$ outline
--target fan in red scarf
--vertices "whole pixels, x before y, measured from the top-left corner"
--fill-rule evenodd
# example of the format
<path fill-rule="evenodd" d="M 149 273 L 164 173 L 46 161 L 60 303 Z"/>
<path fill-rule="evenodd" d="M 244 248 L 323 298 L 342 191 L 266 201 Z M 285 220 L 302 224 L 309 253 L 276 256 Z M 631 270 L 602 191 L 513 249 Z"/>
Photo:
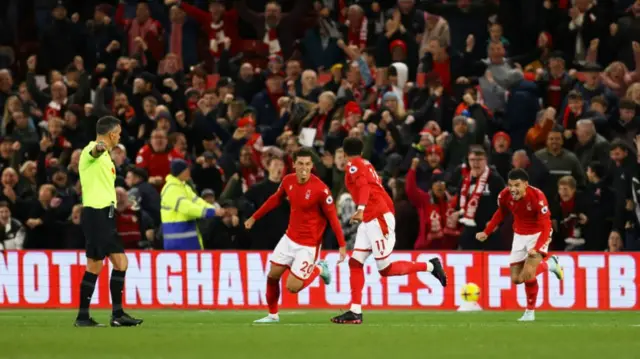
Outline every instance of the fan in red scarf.
<path fill-rule="evenodd" d="M 458 222 L 459 214 L 455 209 L 457 200 L 457 196 L 451 196 L 446 190 L 446 186 L 443 173 L 437 169 L 432 173 L 432 184 L 431 191 L 425 192 L 418 187 L 416 179 L 416 170 L 420 161 L 417 157 L 412 160 L 411 167 L 407 174 L 405 187 L 408 198 L 418 211 L 420 222 L 419 234 L 413 249 L 437 249 L 444 250 L 448 249 L 452 250 L 457 248 L 457 239 L 460 234 L 460 226 Z"/>
<path fill-rule="evenodd" d="M 115 23 L 124 29 L 128 35 L 128 45 L 129 43 L 128 53 L 132 56 L 148 50 L 152 53 L 154 58 L 158 60 L 162 57 L 164 50 L 162 41 L 163 35 L 163 29 L 161 23 L 151 17 L 151 12 L 147 0 L 138 0 L 136 11 L 136 15 L 134 19 L 125 19 L 125 4 L 121 1 L 118 6 L 115 15 Z M 146 55 L 141 57 L 146 65 Z"/>
<path fill-rule="evenodd" d="M 283 56 L 283 52 L 280 43 L 277 29 L 280 22 L 281 16 L 281 8 L 279 4 L 275 1 L 271 1 L 267 3 L 265 10 L 265 35 L 263 41 L 268 47 L 270 55 L 276 55 Z"/>
<path fill-rule="evenodd" d="M 180 0 L 165 0 L 165 4 L 170 6 L 179 3 L 180 7 L 191 17 L 196 20 L 206 34 L 208 34 L 209 44 L 209 51 L 214 58 L 219 58 L 223 48 L 222 44 L 228 37 L 231 41 L 232 53 L 236 52 L 234 47 L 238 42 L 239 36 L 237 30 L 238 15 L 235 9 L 225 10 L 224 0 L 209 0 L 208 12 L 202 10 L 195 6 L 189 4 Z"/>
<path fill-rule="evenodd" d="M 547 256 L 552 233 L 551 216 L 546 197 L 542 191 L 529 185 L 529 178 L 527 172 L 522 169 L 514 169 L 508 173 L 508 188 L 502 190 L 498 197 L 498 208 L 484 230 L 476 234 L 476 239 L 484 242 L 508 214 L 512 214 L 514 219 L 513 225 L 514 235 L 510 257 L 511 279 L 513 283 L 518 284 L 524 283 L 527 300 L 527 309 L 519 321 L 535 321 L 534 313 L 538 291 L 538 284 L 536 276 L 547 271 L 554 273 L 559 280 L 563 280 L 563 268 L 559 265 L 557 257 L 552 256 L 549 261 L 543 261 Z"/>
<path fill-rule="evenodd" d="M 361 49 L 365 48 L 367 44 L 368 28 L 368 21 L 362 8 L 359 5 L 355 4 L 348 7 L 346 24 L 347 28 L 347 45 L 354 45 Z"/>
<path fill-rule="evenodd" d="M 586 243 L 582 232 L 581 234 L 581 227 L 587 223 L 588 219 L 585 214 L 580 212 L 584 206 L 583 202 L 578 200 L 576 188 L 577 184 L 575 179 L 571 176 L 563 176 L 558 182 L 558 194 L 562 216 L 562 220 L 560 230 L 563 238 L 565 238 L 565 241 L 569 246 L 582 245 Z"/>

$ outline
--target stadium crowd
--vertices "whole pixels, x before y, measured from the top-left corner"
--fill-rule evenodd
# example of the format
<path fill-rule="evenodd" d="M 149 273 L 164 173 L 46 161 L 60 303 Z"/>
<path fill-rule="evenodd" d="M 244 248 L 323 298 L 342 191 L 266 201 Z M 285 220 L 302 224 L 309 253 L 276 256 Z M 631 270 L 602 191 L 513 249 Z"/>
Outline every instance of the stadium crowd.
<path fill-rule="evenodd" d="M 345 157 L 340 145 L 346 137 L 360 137 L 365 143 L 364 155 L 375 167 L 395 202 L 397 249 L 509 250 L 512 230 L 509 220 L 484 243 L 475 239 L 496 210 L 498 193 L 504 188 L 506 173 L 513 168 L 527 168 L 531 184 L 543 190 L 549 199 L 554 226 L 552 250 L 622 251 L 640 249 L 640 177 L 638 159 L 640 144 L 640 0 L 280 0 L 144 0 L 111 1 L 9 0 L 0 3 L 0 90 L 1 142 L 0 243 L 4 249 L 84 249 L 78 164 L 81 149 L 95 137 L 96 119 L 111 114 L 122 122 L 121 144 L 110 153 L 117 169 L 117 226 L 126 248 L 163 248 L 161 207 L 166 205 L 161 192 L 168 175 L 184 174 L 183 159 L 191 170 L 188 182 L 205 201 L 229 209 L 223 218 L 200 218 L 197 226 L 205 249 L 273 249 L 287 227 L 289 207 L 284 204 L 246 232 L 242 224 L 277 189 L 283 176 L 292 172 L 291 154 L 303 146 L 315 149 L 315 173 L 331 188 L 346 237 L 352 243 L 356 227 L 348 222 L 356 207 L 344 186 Z M 325 248 L 336 248 L 332 232 L 327 229 Z"/>

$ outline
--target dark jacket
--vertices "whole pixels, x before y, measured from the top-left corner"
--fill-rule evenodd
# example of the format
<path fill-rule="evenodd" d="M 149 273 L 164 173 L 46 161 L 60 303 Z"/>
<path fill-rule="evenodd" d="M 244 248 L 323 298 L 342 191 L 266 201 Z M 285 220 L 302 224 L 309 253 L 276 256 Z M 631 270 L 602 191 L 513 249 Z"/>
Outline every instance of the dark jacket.
<path fill-rule="evenodd" d="M 539 109 L 538 89 L 535 83 L 525 80 L 521 80 L 510 87 L 510 93 L 505 112 L 504 126 L 512 140 L 511 148 L 514 150 L 525 148 L 524 140 L 527 132 L 535 123 L 536 119 L 536 115 Z"/>
<path fill-rule="evenodd" d="M 249 233 L 251 240 L 250 248 L 254 250 L 259 249 L 270 250 L 274 248 L 285 232 L 289 222 L 289 201 L 283 203 L 277 208 L 270 212 L 263 218 L 254 225 Z M 270 196 L 276 192 L 280 184 L 272 182 L 267 179 L 250 188 L 245 194 L 241 201 L 243 204 L 243 213 L 247 218 L 255 212 Z"/>
<path fill-rule="evenodd" d="M 588 164 L 594 161 L 598 161 L 604 165 L 607 166 L 610 160 L 609 151 L 609 144 L 604 137 L 596 133 L 596 135 L 587 143 L 583 145 L 577 142 L 574 152 L 578 158 L 583 168 L 587 168 Z"/>

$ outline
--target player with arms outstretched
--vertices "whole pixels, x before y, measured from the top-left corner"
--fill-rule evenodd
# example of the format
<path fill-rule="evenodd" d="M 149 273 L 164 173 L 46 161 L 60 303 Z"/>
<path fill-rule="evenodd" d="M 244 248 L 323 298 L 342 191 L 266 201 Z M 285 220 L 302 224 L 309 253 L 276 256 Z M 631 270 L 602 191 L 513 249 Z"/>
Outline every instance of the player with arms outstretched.
<path fill-rule="evenodd" d="M 483 241 L 497 228 L 507 214 L 511 212 L 514 218 L 513 226 L 514 236 L 510 258 L 511 281 L 516 285 L 524 283 L 527 300 L 527 309 L 519 321 L 535 321 L 535 308 L 538 290 L 537 274 L 547 271 L 553 272 L 559 280 L 563 280 L 563 268 L 559 265 L 557 257 L 551 256 L 549 260 L 545 261 L 552 235 L 551 218 L 546 197 L 542 191 L 528 184 L 528 173 L 522 169 L 512 169 L 508 175 L 508 186 L 498 196 L 498 209 L 494 214 L 484 231 L 476 234 L 476 239 Z"/>
<path fill-rule="evenodd" d="M 363 319 L 361 306 L 363 289 L 365 284 L 363 265 L 368 257 L 373 253 L 380 275 L 384 277 L 404 275 L 424 271 L 430 271 L 444 287 L 448 282 L 441 262 L 436 257 L 426 262 L 399 261 L 391 262 L 388 257 L 392 254 L 395 243 L 395 223 L 393 202 L 383 187 L 374 167 L 366 160 L 361 157 L 363 142 L 356 138 L 346 138 L 343 147 L 347 161 L 345 172 L 345 184 L 357 207 L 356 213 L 352 216 L 351 221 L 360 223 L 357 230 L 353 255 L 349 260 L 352 303 L 350 310 L 338 316 L 332 318 L 332 322 L 339 324 L 361 324 Z"/>
<path fill-rule="evenodd" d="M 269 310 L 269 315 L 253 323 L 279 323 L 278 304 L 280 293 L 280 279 L 286 270 L 291 270 L 286 285 L 288 291 L 295 294 L 307 287 L 320 275 L 325 284 L 330 284 L 331 276 L 327 265 L 323 260 L 316 265 L 319 254 L 325 228 L 328 221 L 339 243 L 340 258 L 338 264 L 346 258 L 346 245 L 340 223 L 330 190 L 320 179 L 311 173 L 313 166 L 311 151 L 303 148 L 294 154 L 294 164 L 295 174 L 290 174 L 284 177 L 278 189 L 245 223 L 245 228 L 250 229 L 255 222 L 272 210 L 279 206 L 286 196 L 290 203 L 290 213 L 289 224 L 286 232 L 273 251 L 270 270 L 267 277 L 266 298 Z"/>

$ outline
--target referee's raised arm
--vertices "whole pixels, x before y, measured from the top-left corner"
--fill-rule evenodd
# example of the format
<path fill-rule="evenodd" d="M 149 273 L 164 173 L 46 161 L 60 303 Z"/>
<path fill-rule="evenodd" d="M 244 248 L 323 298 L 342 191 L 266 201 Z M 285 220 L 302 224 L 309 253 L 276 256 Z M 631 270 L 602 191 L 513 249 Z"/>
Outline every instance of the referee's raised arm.
<path fill-rule="evenodd" d="M 114 117 L 108 116 L 98 120 L 96 127 L 96 140 L 89 143 L 82 151 L 79 162 L 79 171 L 82 190 L 82 198 L 83 208 L 81 224 L 86 241 L 86 251 L 87 263 L 86 270 L 80 284 L 80 291 L 79 312 L 74 325 L 80 327 L 90 327 L 103 326 L 90 317 L 89 312 L 90 303 L 98 276 L 102 269 L 104 258 L 108 256 L 113 265 L 110 282 L 110 289 L 113 308 L 110 325 L 115 327 L 122 326 L 135 326 L 141 324 L 143 320 L 133 318 L 124 312 L 122 306 L 122 293 L 128 263 L 122 242 L 117 233 L 115 219 L 116 194 L 115 187 L 116 172 L 114 164 L 110 156 L 109 151 L 119 144 L 121 129 L 120 120 Z"/>

